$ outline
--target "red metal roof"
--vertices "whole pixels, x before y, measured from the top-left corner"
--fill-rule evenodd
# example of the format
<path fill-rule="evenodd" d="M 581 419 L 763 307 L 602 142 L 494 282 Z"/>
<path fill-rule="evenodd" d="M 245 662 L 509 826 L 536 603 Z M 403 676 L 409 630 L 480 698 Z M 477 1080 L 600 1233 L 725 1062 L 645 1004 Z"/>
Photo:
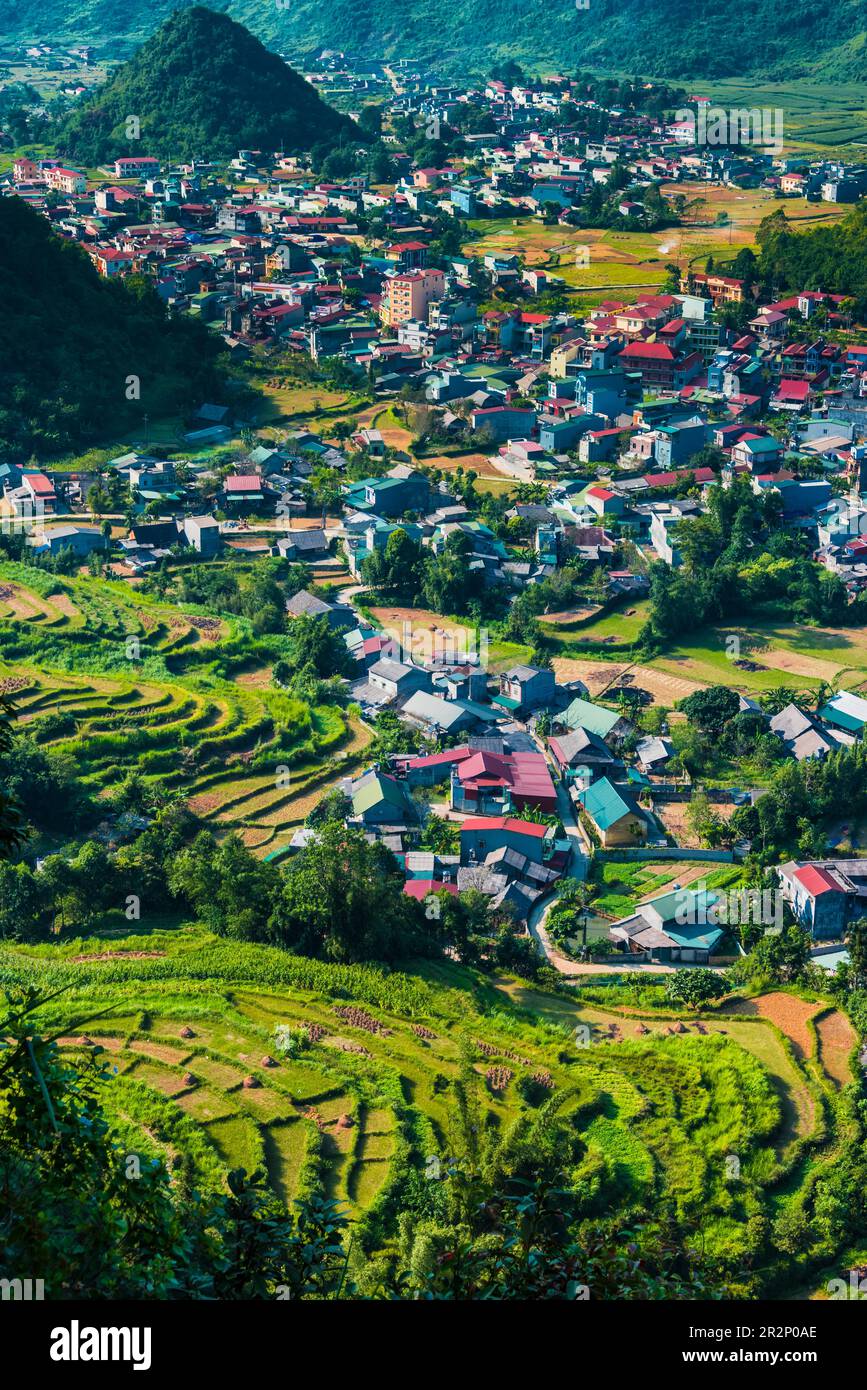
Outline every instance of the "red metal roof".
<path fill-rule="evenodd" d="M 523 834 L 536 838 L 543 838 L 547 832 L 546 826 L 512 817 L 483 817 L 470 817 L 461 824 L 461 830 L 505 830 L 512 833 Z"/>
<path fill-rule="evenodd" d="M 430 895 L 438 892 L 445 891 L 456 896 L 458 892 L 457 884 L 424 879 L 407 879 L 403 886 L 403 892 L 419 900 L 423 900 Z"/>
<path fill-rule="evenodd" d="M 810 893 L 812 897 L 816 897 L 828 891 L 843 892 L 842 888 L 830 875 L 825 869 L 812 865 L 805 865 L 795 871 L 793 875 L 804 888 Z"/>

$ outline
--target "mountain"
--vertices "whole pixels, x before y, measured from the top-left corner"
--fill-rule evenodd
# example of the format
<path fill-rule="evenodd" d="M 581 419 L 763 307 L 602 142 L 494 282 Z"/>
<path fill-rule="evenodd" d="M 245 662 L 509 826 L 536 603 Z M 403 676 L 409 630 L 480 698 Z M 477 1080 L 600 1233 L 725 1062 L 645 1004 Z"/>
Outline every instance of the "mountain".
<path fill-rule="evenodd" d="M 205 327 L 186 317 L 171 319 L 151 288 L 136 277 L 118 283 L 101 278 L 80 246 L 54 236 L 47 220 L 18 198 L 0 198 L 0 453 L 0 457 L 26 461 L 31 454 L 70 452 L 141 422 L 144 412 L 152 418 L 186 409 L 212 394 L 217 384 L 215 361 L 221 343 L 212 339 Z M 129 378 L 138 377 L 140 400 L 127 400 L 135 392 Z"/>
<path fill-rule="evenodd" d="M 75 108 L 58 134 L 58 145 L 70 159 L 91 167 L 125 154 L 145 153 L 169 159 L 226 157 L 241 148 L 284 149 L 287 153 L 360 138 L 353 122 L 324 103 L 314 89 L 246 29 L 225 15 L 199 5 L 172 14 L 88 101 Z M 130 116 L 139 117 L 140 135 L 132 141 L 126 132 Z"/>
<path fill-rule="evenodd" d="M 412 57 L 453 73 L 486 72 L 495 60 L 510 57 L 526 64 L 530 71 L 555 66 L 570 72 L 586 66 L 693 80 L 756 75 L 768 80 L 863 78 L 867 0 L 847 0 L 835 9 L 833 21 L 811 0 L 789 0 L 782 14 L 777 0 L 751 0 L 723 9 L 713 0 L 589 0 L 588 9 L 577 8 L 576 0 L 556 0 L 529 6 L 522 0 L 454 0 L 440 16 L 425 0 L 295 0 L 265 4 L 260 0 L 228 0 L 227 11 L 274 47 L 300 54 L 313 54 L 325 47 L 368 58 Z M 134 8 L 115 0 L 0 0 L 0 31 L 7 37 L 65 37 L 96 42 L 110 56 L 118 44 L 102 44 L 108 36 L 137 37 L 150 32 L 177 7 L 177 0 L 146 0 Z"/>

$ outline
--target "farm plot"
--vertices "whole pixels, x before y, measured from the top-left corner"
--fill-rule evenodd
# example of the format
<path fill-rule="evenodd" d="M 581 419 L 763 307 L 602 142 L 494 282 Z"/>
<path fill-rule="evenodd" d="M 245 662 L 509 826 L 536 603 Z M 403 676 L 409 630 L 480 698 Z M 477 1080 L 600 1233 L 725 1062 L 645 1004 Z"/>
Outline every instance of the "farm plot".
<path fill-rule="evenodd" d="M 44 1010 L 71 1055 L 101 1043 L 115 1072 L 102 1083 L 106 1105 L 132 1151 L 185 1153 L 202 1176 L 221 1174 L 230 1166 L 263 1167 L 284 1202 L 317 1189 L 335 1198 L 353 1221 L 393 1198 L 409 1169 L 454 1150 L 456 1087 L 472 1087 L 485 1124 L 506 1127 L 527 1110 L 521 1078 L 540 1077 L 581 1129 L 589 1168 L 613 1205 L 669 1197 L 686 1220 L 700 1217 L 708 1248 L 736 1248 L 746 1209 L 760 1210 L 796 1141 L 812 1134 L 818 1120 L 806 1077 L 761 1012 L 750 1019 L 726 1008 L 685 1022 L 661 1009 L 652 1019 L 503 980 L 481 986 L 501 1001 L 489 1015 L 478 1012 L 473 973 L 443 963 L 425 963 L 423 975 L 405 976 L 301 960 L 267 948 L 227 943 L 199 933 L 181 938 L 165 933 L 148 938 L 149 956 L 129 939 L 111 949 L 0 947 L 0 968 L 22 979 L 47 969 L 53 985 L 75 982 L 75 1003 L 59 995 Z M 123 1017 L 94 1019 L 87 1041 L 62 1024 L 112 1003 Z M 743 1158 L 743 1188 L 736 1192 L 725 1186 L 724 1157 L 733 1151 Z M 829 1023 L 822 1044 L 823 1054 L 846 1047 Z M 756 1005 L 781 1021 L 783 1004 L 769 995 Z M 586 1025 L 589 1042 L 575 1041 L 578 1024 Z"/>
<path fill-rule="evenodd" d="M 10 618 L 0 626 L 0 689 L 15 697 L 15 714 L 34 741 L 75 758 L 85 785 L 97 796 L 117 783 L 119 770 L 135 769 L 146 783 L 184 790 L 197 814 L 212 818 L 219 833 L 238 829 L 253 846 L 266 845 L 279 827 L 303 820 L 305 799 L 323 794 L 329 781 L 349 770 L 369 739 L 369 731 L 348 722 L 337 706 L 311 707 L 274 689 L 266 666 L 250 671 L 249 636 L 241 622 L 151 601 L 120 584 L 87 578 L 62 579 L 9 563 L 0 565 L 0 614 L 4 604 Z M 284 786 L 287 768 L 291 786 Z"/>

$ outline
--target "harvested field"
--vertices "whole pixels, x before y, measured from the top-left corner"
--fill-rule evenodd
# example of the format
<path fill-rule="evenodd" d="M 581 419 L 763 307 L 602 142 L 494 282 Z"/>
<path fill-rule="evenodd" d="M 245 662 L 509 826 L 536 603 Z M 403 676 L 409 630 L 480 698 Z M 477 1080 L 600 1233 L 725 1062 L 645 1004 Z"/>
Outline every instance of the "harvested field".
<path fill-rule="evenodd" d="M 633 684 L 646 690 L 653 696 L 653 703 L 669 707 L 699 689 L 705 688 L 703 683 L 683 677 L 673 675 L 649 666 L 635 665 L 625 662 L 605 663 L 587 659 L 558 657 L 553 659 L 553 668 L 559 681 L 564 682 L 580 679 L 587 685 L 591 697 L 596 698 L 609 686 L 618 683 L 626 672 L 633 677 Z"/>
<path fill-rule="evenodd" d="M 769 1019 L 791 1042 L 798 1058 L 810 1057 L 812 1053 L 812 1041 L 806 1022 L 820 1012 L 822 1005 L 804 1001 L 787 994 L 777 991 L 763 995 L 756 999 L 730 1001 L 722 1005 L 719 1012 L 754 1016 Z"/>
<path fill-rule="evenodd" d="M 839 663 L 819 659 L 784 649 L 774 649 L 774 650 L 758 652 L 756 658 L 762 665 L 798 676 L 811 677 L 830 682 L 836 677 L 842 668 Z"/>
<path fill-rule="evenodd" d="M 853 1079 L 849 1058 L 857 1040 L 856 1033 L 846 1016 L 838 1010 L 832 1010 L 817 1020 L 815 1025 L 818 1039 L 820 1060 L 825 1071 L 838 1089 L 847 1084 Z"/>

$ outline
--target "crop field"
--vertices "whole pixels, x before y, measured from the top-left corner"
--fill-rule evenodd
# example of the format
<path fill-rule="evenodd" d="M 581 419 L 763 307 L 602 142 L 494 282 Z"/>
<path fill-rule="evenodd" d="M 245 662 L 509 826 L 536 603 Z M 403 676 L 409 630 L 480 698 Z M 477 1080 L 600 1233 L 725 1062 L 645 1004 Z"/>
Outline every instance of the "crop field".
<path fill-rule="evenodd" d="M 751 109 L 757 107 L 781 108 L 784 114 L 783 138 L 785 151 L 829 159 L 838 148 L 841 157 L 853 158 L 853 149 L 867 141 L 867 108 L 862 87 L 852 83 L 773 83 L 763 84 L 731 78 L 712 82 L 704 92 L 719 106 Z"/>
<path fill-rule="evenodd" d="M 746 693 L 786 686 L 798 689 L 816 689 L 822 680 L 850 689 L 860 689 L 867 680 L 867 629 L 855 627 L 847 629 L 817 628 L 760 618 L 750 623 L 723 625 L 694 634 L 668 649 L 651 663 L 656 669 L 707 684 L 723 682 Z M 735 650 L 757 670 L 751 670 L 736 666 L 727 652 Z M 739 639 L 739 649 L 731 644 L 732 637 Z"/>
<path fill-rule="evenodd" d="M 522 1114 L 519 1077 L 536 1076 L 580 1129 L 587 1148 L 583 1163 L 615 1207 L 665 1198 L 685 1220 L 700 1219 L 706 1248 L 722 1255 L 740 1251 L 750 1218 L 774 1214 L 782 1202 L 803 1200 L 806 1178 L 833 1154 L 836 1135 L 834 1098 L 847 1077 L 853 1035 L 845 1018 L 823 1005 L 810 1006 L 774 994 L 684 1019 L 657 1000 L 652 1008 L 606 1007 L 604 986 L 572 998 L 526 986 L 511 978 L 485 979 L 449 963 L 415 963 L 413 976 L 365 967 L 326 965 L 265 948 L 228 943 L 188 927 L 141 937 L 0 948 L 0 979 L 67 988 L 42 1009 L 41 1024 L 54 1030 L 71 1056 L 101 1046 L 107 1074 L 100 1087 L 108 1114 L 127 1151 L 172 1162 L 182 1153 L 198 1172 L 215 1176 L 232 1166 L 263 1167 L 285 1202 L 318 1189 L 337 1199 L 352 1221 L 387 1223 L 403 1173 L 450 1153 L 452 1098 L 458 1077 L 473 1088 L 485 1122 L 505 1129 Z M 823 1031 L 805 1032 L 807 1018 L 820 1018 Z M 739 1160 L 736 1182 L 725 1163 L 733 1153 Z"/>
<path fill-rule="evenodd" d="M 146 781 L 169 789 L 182 787 L 193 808 L 217 833 L 236 829 L 251 847 L 264 853 L 280 847 L 330 783 L 351 770 L 372 735 L 333 706 L 310 707 L 280 691 L 270 683 L 270 653 L 252 637 L 245 619 L 219 619 L 189 606 L 182 611 L 120 584 L 87 578 L 57 578 L 13 564 L 0 565 L 0 689 L 14 695 L 19 727 L 40 744 L 74 757 L 84 786 L 99 795 L 135 767 Z"/>
<path fill-rule="evenodd" d="M 543 268 L 580 294 L 580 307 L 589 308 L 609 299 L 632 300 L 640 289 L 651 292 L 667 278 L 669 263 L 681 265 L 703 261 L 709 256 L 721 259 L 745 246 L 755 247 L 755 234 L 762 219 L 782 208 L 787 219 L 804 231 L 832 224 L 845 214 L 844 206 L 796 199 L 776 200 L 768 190 L 721 187 L 698 181 L 662 185 L 662 194 L 670 198 L 682 194 L 691 204 L 700 199 L 683 225 L 664 228 L 651 233 L 545 225 L 535 218 L 478 220 L 470 223 L 479 238 L 463 246 L 464 255 L 519 254 L 528 268 Z M 576 249 L 588 248 L 589 264 L 576 264 Z"/>

